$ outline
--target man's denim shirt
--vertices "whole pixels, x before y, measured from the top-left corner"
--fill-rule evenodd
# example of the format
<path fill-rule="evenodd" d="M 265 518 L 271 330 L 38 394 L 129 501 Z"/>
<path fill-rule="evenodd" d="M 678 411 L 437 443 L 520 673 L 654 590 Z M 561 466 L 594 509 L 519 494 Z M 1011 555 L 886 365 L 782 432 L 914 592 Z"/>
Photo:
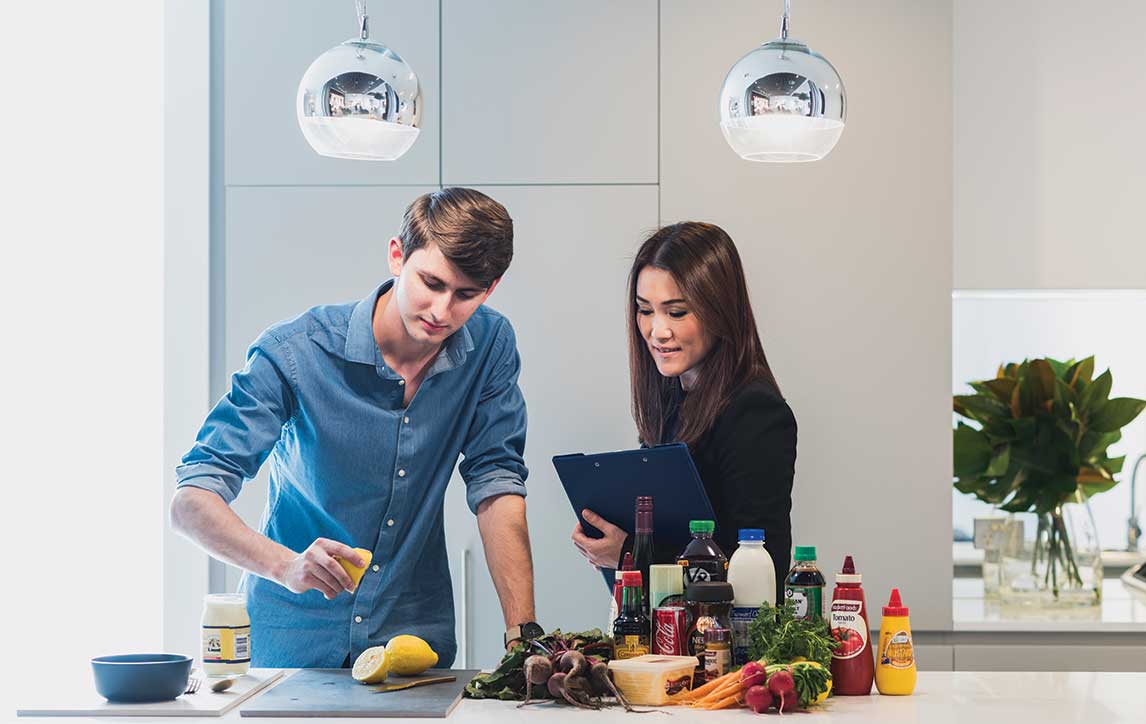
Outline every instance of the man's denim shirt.
<path fill-rule="evenodd" d="M 260 532 L 298 553 L 320 536 L 373 551 L 373 560 L 355 593 L 343 592 L 330 602 L 316 590 L 296 595 L 277 583 L 248 574 L 242 579 L 252 626 L 252 665 L 263 667 L 338 667 L 368 648 L 405 632 L 423 637 L 440 656 L 439 666 L 448 667 L 455 657 L 454 610 L 443 523 L 443 497 L 459 455 L 465 456 L 459 467 L 471 511 L 489 497 L 505 494 L 525 495 L 526 406 L 517 383 L 520 361 L 512 328 L 502 315 L 482 305 L 444 344 L 408 408 L 403 406 L 404 382 L 385 362 L 373 337 L 372 318 L 377 298 L 393 285 L 390 279 L 361 302 L 317 307 L 268 329 L 250 347 L 245 368 L 233 375 L 230 392 L 215 405 L 177 471 L 178 484 L 214 491 L 230 504 L 270 456 L 270 484 Z"/>

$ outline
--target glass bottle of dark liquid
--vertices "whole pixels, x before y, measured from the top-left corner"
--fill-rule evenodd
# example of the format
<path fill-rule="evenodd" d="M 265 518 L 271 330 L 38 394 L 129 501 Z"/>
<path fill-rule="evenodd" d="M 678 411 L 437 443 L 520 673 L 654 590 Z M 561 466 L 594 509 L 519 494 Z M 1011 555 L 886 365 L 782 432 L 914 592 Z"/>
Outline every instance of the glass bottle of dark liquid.
<path fill-rule="evenodd" d="M 685 584 L 699 582 L 723 582 L 727 580 L 728 560 L 712 538 L 716 526 L 713 520 L 695 520 L 690 522 L 690 531 L 693 537 L 676 562 L 684 568 Z"/>
<path fill-rule="evenodd" d="M 625 659 L 649 654 L 651 650 L 651 636 L 650 621 L 645 608 L 642 590 L 642 580 L 640 571 L 626 571 L 622 574 L 623 578 L 622 609 L 613 626 L 613 635 L 615 647 L 615 659 Z"/>
<path fill-rule="evenodd" d="M 650 566 L 654 563 L 653 556 L 653 498 L 649 496 L 636 497 L 635 530 L 634 544 L 632 549 L 633 563 L 633 569 L 642 573 L 642 588 L 645 601 L 649 600 Z"/>
<path fill-rule="evenodd" d="M 795 563 L 785 582 L 785 600 L 795 603 L 795 617 L 807 620 L 819 620 L 823 618 L 823 590 L 825 586 L 825 578 L 816 565 L 816 548 L 812 546 L 795 546 L 794 558 Z"/>

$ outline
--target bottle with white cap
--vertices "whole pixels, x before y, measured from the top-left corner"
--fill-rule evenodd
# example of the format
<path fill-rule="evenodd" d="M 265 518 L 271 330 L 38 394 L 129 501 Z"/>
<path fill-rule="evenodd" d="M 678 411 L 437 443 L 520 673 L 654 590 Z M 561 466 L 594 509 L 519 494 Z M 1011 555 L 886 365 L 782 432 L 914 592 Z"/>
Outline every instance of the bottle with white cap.
<path fill-rule="evenodd" d="M 734 598 L 731 619 L 733 642 L 733 662 L 736 667 L 747 663 L 749 647 L 748 626 L 756 617 L 763 602 L 774 605 L 776 601 L 776 581 L 774 564 L 769 553 L 764 547 L 764 529 L 739 529 L 739 546 L 733 554 L 728 566 L 728 581 L 733 587 Z"/>

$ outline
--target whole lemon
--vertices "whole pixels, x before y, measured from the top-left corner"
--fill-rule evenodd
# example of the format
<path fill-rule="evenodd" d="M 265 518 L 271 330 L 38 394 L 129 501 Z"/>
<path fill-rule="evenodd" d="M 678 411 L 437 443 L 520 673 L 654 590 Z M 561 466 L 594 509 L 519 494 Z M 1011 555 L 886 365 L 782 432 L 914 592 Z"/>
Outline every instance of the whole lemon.
<path fill-rule="evenodd" d="M 352 676 L 355 680 L 365 684 L 373 684 L 380 683 L 386 680 L 389 670 L 389 665 L 385 648 L 381 646 L 376 646 L 364 650 L 357 658 L 352 669 Z"/>
<path fill-rule="evenodd" d="M 385 647 L 387 659 L 391 673 L 402 676 L 413 676 L 421 673 L 437 664 L 439 658 L 427 642 L 417 636 L 409 635 L 400 635 L 392 638 Z"/>

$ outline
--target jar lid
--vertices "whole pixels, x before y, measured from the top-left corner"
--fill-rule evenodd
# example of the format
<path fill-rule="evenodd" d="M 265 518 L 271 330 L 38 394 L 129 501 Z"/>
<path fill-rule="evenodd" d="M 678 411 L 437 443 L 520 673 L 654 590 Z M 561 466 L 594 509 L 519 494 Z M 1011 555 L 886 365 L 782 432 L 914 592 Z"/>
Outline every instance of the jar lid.
<path fill-rule="evenodd" d="M 705 644 L 712 643 L 731 642 L 731 632 L 728 628 L 712 627 L 704 632 Z"/>
<path fill-rule="evenodd" d="M 732 585 L 726 582 L 718 582 L 704 581 L 687 584 L 686 600 L 707 603 L 720 603 L 725 602 L 730 603 L 733 599 L 734 594 Z"/>

